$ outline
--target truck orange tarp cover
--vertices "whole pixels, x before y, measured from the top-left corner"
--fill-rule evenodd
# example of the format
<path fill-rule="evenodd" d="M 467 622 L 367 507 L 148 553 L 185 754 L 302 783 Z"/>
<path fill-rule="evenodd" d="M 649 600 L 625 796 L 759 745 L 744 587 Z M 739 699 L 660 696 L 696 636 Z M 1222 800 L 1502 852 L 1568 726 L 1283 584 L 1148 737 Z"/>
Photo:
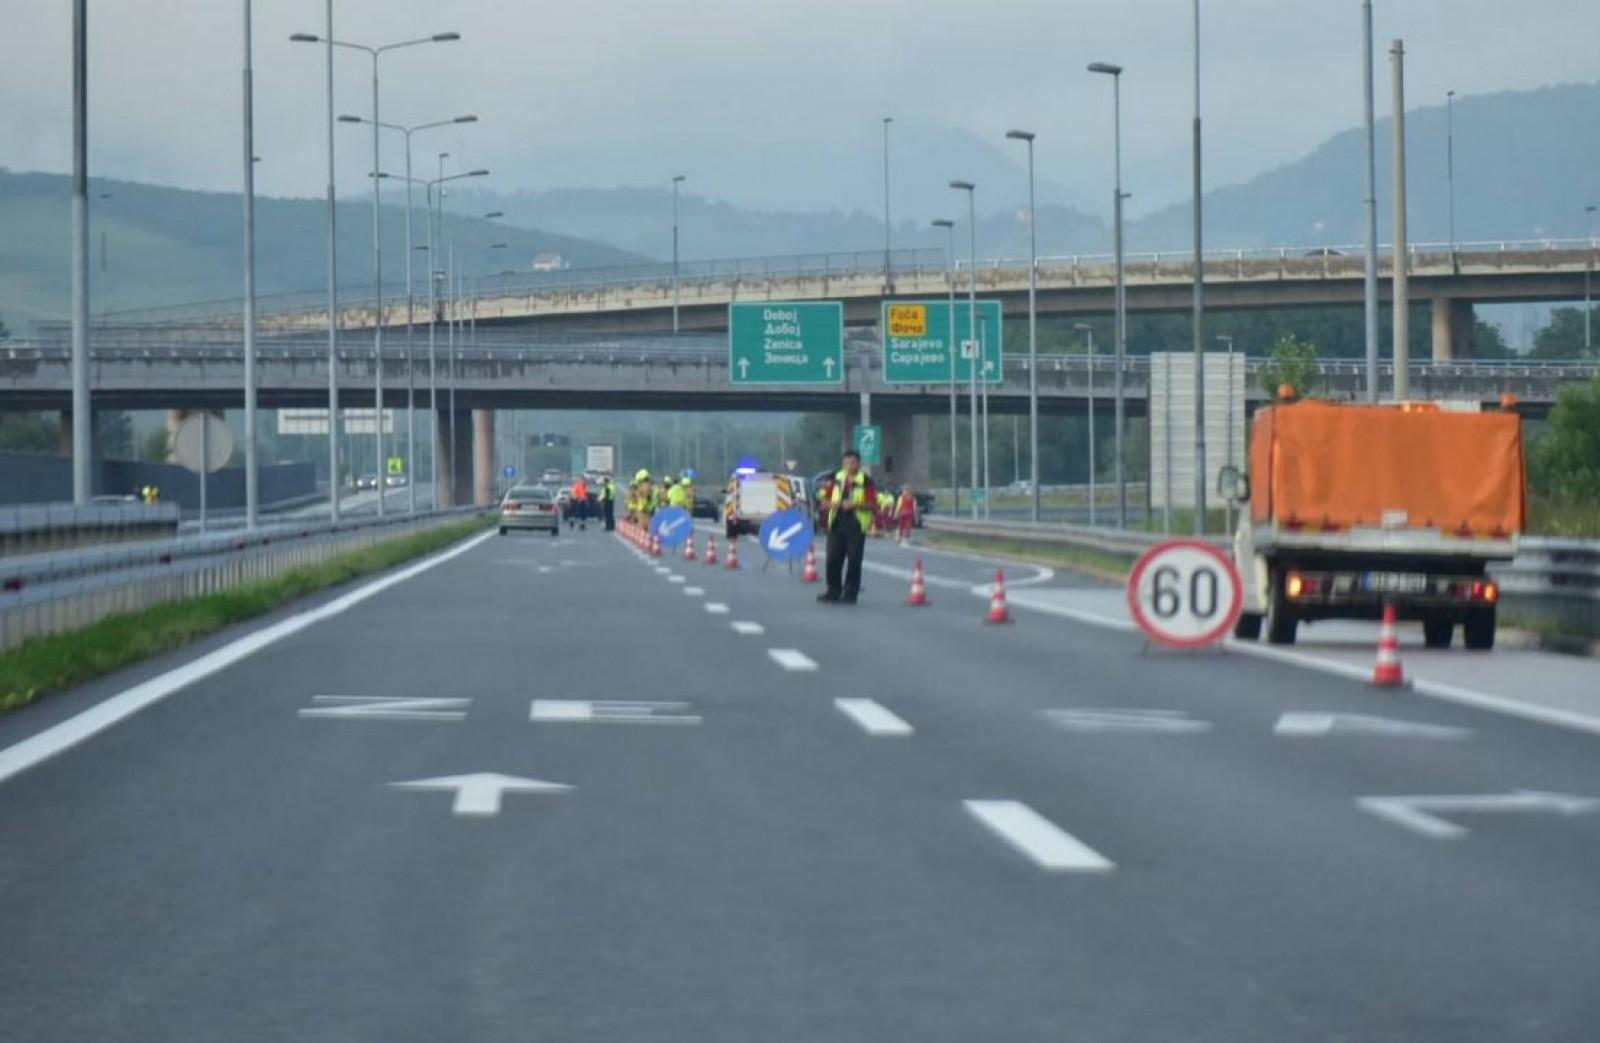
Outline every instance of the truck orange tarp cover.
<path fill-rule="evenodd" d="M 1407 526 L 1433 527 L 1451 534 L 1491 537 L 1521 532 L 1525 517 L 1524 457 L 1520 418 L 1512 413 L 1470 413 L 1304 402 L 1264 408 L 1256 413 L 1251 443 L 1251 519 L 1319 529 L 1382 525 L 1386 512 L 1405 511 Z"/>

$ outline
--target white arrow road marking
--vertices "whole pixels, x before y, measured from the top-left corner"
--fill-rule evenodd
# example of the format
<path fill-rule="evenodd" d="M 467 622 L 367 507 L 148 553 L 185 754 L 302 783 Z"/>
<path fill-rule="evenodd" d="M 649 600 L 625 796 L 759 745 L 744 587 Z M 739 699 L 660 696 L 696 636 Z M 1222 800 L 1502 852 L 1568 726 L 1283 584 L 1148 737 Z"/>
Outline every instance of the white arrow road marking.
<path fill-rule="evenodd" d="M 454 791 L 456 795 L 452 809 L 453 814 L 460 816 L 488 817 L 499 814 L 502 796 L 506 792 L 537 793 L 565 792 L 574 788 L 568 785 L 495 773 L 488 772 L 388 783 L 393 788 L 422 791 Z"/>
<path fill-rule="evenodd" d="M 764 626 L 758 623 L 747 621 L 733 621 L 730 625 L 733 630 L 742 636 L 762 635 L 765 631 Z"/>
<path fill-rule="evenodd" d="M 1600 810 L 1600 799 L 1542 791 L 1520 790 L 1504 794 L 1365 797 L 1356 800 L 1360 808 L 1401 827 L 1435 839 L 1458 839 L 1470 833 L 1467 829 L 1438 816 L 1442 814 L 1485 812 L 1545 812 L 1571 816 Z"/>
<path fill-rule="evenodd" d="M 768 649 L 769 657 L 787 671 L 814 671 L 818 668 L 818 664 L 799 650 L 783 648 Z"/>
<path fill-rule="evenodd" d="M 836 707 L 869 734 L 877 736 L 909 736 L 915 731 L 910 724 L 874 700 L 861 698 L 837 698 L 835 702 Z"/>
<path fill-rule="evenodd" d="M 701 722 L 701 716 L 671 712 L 686 710 L 690 704 L 682 702 L 600 701 L 533 700 L 530 709 L 530 720 L 536 722 L 644 724 L 682 724 L 695 725 Z"/>
<path fill-rule="evenodd" d="M 683 592 L 686 596 L 695 597 L 700 597 L 705 595 L 705 589 L 697 586 L 687 586 L 683 588 Z"/>
<path fill-rule="evenodd" d="M 319 695 L 311 700 L 320 705 L 299 709 L 297 715 L 303 718 L 409 720 L 443 720 L 458 721 L 464 718 L 471 700 L 467 698 L 401 698 Z"/>
<path fill-rule="evenodd" d="M 1281 715 L 1274 728 L 1274 734 L 1287 737 L 1324 737 L 1334 734 L 1361 734 L 1392 737 L 1452 740 L 1469 737 L 1472 733 L 1470 729 L 1416 722 L 1359 714 L 1315 713 L 1292 712 Z"/>
<path fill-rule="evenodd" d="M 705 611 L 710 614 L 724 615 L 729 613 L 729 607 L 727 604 L 718 602 L 707 602 L 704 606 Z"/>
<path fill-rule="evenodd" d="M 804 530 L 807 522 L 797 522 L 786 529 L 772 531 L 768 545 L 770 549 L 782 552 L 789 549 L 790 540 Z"/>
<path fill-rule="evenodd" d="M 1212 730 L 1211 722 L 1189 717 L 1185 711 L 1162 709 L 1052 709 L 1040 712 L 1042 717 L 1064 730 L 1078 732 L 1109 733 L 1113 732 L 1155 734 L 1190 734 Z"/>
<path fill-rule="evenodd" d="M 1010 800 L 967 800 L 962 803 L 969 814 L 1044 870 L 1055 872 L 1106 872 L 1116 868 L 1113 863 L 1021 802 Z"/>

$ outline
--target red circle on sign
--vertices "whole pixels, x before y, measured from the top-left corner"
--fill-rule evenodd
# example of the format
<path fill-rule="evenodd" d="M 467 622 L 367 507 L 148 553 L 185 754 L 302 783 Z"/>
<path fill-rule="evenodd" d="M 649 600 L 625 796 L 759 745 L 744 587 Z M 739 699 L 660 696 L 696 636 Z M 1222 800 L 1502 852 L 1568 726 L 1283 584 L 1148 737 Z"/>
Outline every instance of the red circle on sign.
<path fill-rule="evenodd" d="M 1219 642 L 1232 630 L 1242 612 L 1243 602 L 1243 585 L 1241 575 L 1231 559 L 1213 543 L 1199 539 L 1188 538 L 1165 541 L 1145 551 L 1132 567 L 1126 587 L 1126 595 L 1131 614 L 1142 632 L 1151 639 L 1169 647 L 1180 649 L 1196 649 Z M 1231 585 L 1231 595 L 1228 609 L 1219 623 L 1197 635 L 1179 636 L 1163 632 L 1158 621 L 1148 616 L 1138 596 L 1141 582 L 1146 571 L 1165 554 L 1176 550 L 1195 551 L 1213 560 Z"/>

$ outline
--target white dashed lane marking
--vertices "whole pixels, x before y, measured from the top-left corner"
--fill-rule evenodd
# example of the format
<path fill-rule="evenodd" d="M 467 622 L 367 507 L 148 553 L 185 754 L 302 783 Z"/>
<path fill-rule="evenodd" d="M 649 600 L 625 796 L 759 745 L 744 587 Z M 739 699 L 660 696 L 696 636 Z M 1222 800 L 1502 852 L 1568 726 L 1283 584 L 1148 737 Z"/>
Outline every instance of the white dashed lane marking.
<path fill-rule="evenodd" d="M 729 606 L 724 603 L 716 602 L 707 602 L 704 606 L 705 611 L 710 614 L 724 615 L 729 613 Z"/>
<path fill-rule="evenodd" d="M 733 630 L 740 635 L 747 636 L 760 635 L 764 633 L 765 629 L 761 624 L 749 621 L 733 621 L 730 625 Z"/>
<path fill-rule="evenodd" d="M 1043 870 L 1054 872 L 1107 872 L 1116 868 L 1113 863 L 1021 802 L 1010 800 L 966 800 L 963 804 L 968 813 Z"/>
<path fill-rule="evenodd" d="M 795 649 L 776 648 L 768 650 L 768 655 L 786 671 L 814 671 L 818 668 L 818 664 L 803 653 Z"/>
<path fill-rule="evenodd" d="M 909 736 L 915 731 L 910 724 L 874 700 L 858 698 L 835 698 L 835 706 L 871 736 Z"/>

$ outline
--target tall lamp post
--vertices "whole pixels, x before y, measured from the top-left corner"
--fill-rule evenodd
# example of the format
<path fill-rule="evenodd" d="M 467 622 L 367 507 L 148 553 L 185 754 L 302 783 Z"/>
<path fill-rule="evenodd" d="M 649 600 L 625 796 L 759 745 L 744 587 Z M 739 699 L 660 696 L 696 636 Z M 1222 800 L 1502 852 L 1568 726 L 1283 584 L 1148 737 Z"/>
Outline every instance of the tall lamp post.
<path fill-rule="evenodd" d="M 679 280 L 679 187 L 686 179 L 686 175 L 679 175 L 672 176 L 673 224 L 672 247 L 673 251 L 672 274 L 673 291 L 672 320 L 673 335 L 676 339 L 679 332 L 680 287 Z"/>
<path fill-rule="evenodd" d="M 1125 412 L 1124 376 L 1126 349 L 1126 304 L 1123 235 L 1123 209 L 1124 195 L 1121 182 L 1120 123 L 1120 77 L 1123 72 L 1123 66 L 1096 61 L 1088 66 L 1089 72 L 1109 75 L 1113 81 L 1114 141 L 1114 205 L 1113 209 L 1115 285 L 1114 298 L 1114 431 L 1115 479 L 1117 487 L 1117 526 L 1124 530 L 1127 526 L 1127 499 L 1124 444 Z"/>
<path fill-rule="evenodd" d="M 1363 26 L 1364 154 L 1364 204 L 1365 232 L 1363 296 L 1366 383 L 1365 396 L 1369 404 L 1377 403 L 1379 396 L 1378 355 L 1378 268 L 1375 125 L 1373 49 L 1373 21 L 1371 0 L 1362 0 Z"/>
<path fill-rule="evenodd" d="M 1096 481 L 1095 477 L 1096 463 L 1095 419 L 1094 398 L 1094 345 L 1093 326 L 1088 323 L 1074 323 L 1074 328 L 1086 334 L 1086 366 L 1088 407 L 1087 412 L 1088 472 L 1089 525 L 1096 525 Z"/>
<path fill-rule="evenodd" d="M 1225 459 L 1224 466 L 1236 467 L 1234 449 L 1234 403 L 1235 399 L 1234 382 L 1234 336 L 1227 334 L 1218 334 L 1215 339 L 1226 344 L 1227 355 L 1226 384 Z M 1233 500 L 1224 496 L 1225 514 L 1225 534 L 1231 534 L 1233 530 Z"/>
<path fill-rule="evenodd" d="M 1455 221 L 1455 202 L 1453 108 L 1454 90 L 1448 90 L 1447 95 L 1447 219 L 1449 246 L 1452 270 L 1456 270 L 1457 256 Z"/>
<path fill-rule="evenodd" d="M 370 56 L 372 68 L 371 77 L 373 172 L 373 274 L 374 296 L 374 421 L 376 465 L 379 475 L 377 494 L 377 513 L 381 516 L 385 513 L 386 493 L 385 477 L 383 367 L 382 335 L 384 323 L 384 305 L 382 291 L 381 244 L 381 179 L 375 175 L 381 170 L 380 147 L 380 130 L 379 59 L 387 52 L 420 44 L 459 41 L 459 33 L 449 32 L 377 46 L 371 46 L 333 38 L 331 29 L 325 41 L 331 47 L 339 47 L 362 52 Z M 292 39 L 305 42 L 317 42 L 316 38 L 298 34 Z"/>
<path fill-rule="evenodd" d="M 1586 245 L 1584 324 L 1584 346 L 1586 355 L 1593 353 L 1591 287 L 1595 250 L 1595 236 L 1593 224 L 1593 216 L 1597 210 L 1597 205 L 1586 205 L 1585 210 L 1588 241 Z"/>
<path fill-rule="evenodd" d="M 960 505 L 957 465 L 957 398 L 956 359 L 958 352 L 955 323 L 954 222 L 948 219 L 934 219 L 932 227 L 945 229 L 947 233 L 947 267 L 948 317 L 947 351 L 949 358 L 949 430 L 950 478 L 953 501 L 952 512 L 959 513 Z"/>
<path fill-rule="evenodd" d="M 980 361 L 976 311 L 976 236 L 975 213 L 975 183 L 963 180 L 953 180 L 948 184 L 951 189 L 967 192 L 969 208 L 969 320 L 968 341 L 975 355 L 969 362 L 971 372 L 969 415 L 971 419 L 969 444 L 971 489 L 976 490 L 978 486 L 978 433 L 979 415 L 977 389 L 978 369 Z M 974 519 L 978 518 L 978 505 L 974 496 L 971 505 L 971 512 Z"/>
<path fill-rule="evenodd" d="M 1203 326 L 1204 300 L 1202 188 L 1202 133 L 1200 79 L 1200 0 L 1193 0 L 1193 90 L 1194 110 L 1192 130 L 1193 232 L 1193 361 L 1195 389 L 1194 416 L 1194 482 L 1195 534 L 1203 536 L 1206 530 L 1206 458 L 1204 353 Z"/>
<path fill-rule="evenodd" d="M 890 153 L 889 146 L 890 126 L 893 122 L 893 117 L 887 116 L 882 118 L 883 140 L 883 171 L 885 239 L 884 260 L 884 294 L 892 294 L 894 290 L 892 273 L 891 252 L 890 167 Z"/>
<path fill-rule="evenodd" d="M 89 358 L 89 264 L 88 260 L 89 216 L 87 158 L 87 91 L 88 87 L 87 0 L 74 0 L 72 12 L 72 138 L 73 160 L 71 218 L 71 396 L 73 501 L 78 505 L 86 505 L 93 495 L 91 464 L 92 438 L 91 392 Z"/>
<path fill-rule="evenodd" d="M 256 361 L 255 352 L 254 189 L 252 15 L 252 0 L 243 0 L 243 64 L 242 89 L 243 245 L 244 279 L 243 330 L 246 525 L 249 530 L 257 527 L 259 494 L 258 483 Z"/>
<path fill-rule="evenodd" d="M 1030 239 L 1028 304 L 1029 320 L 1029 407 L 1030 429 L 1030 473 L 1032 488 L 1031 519 L 1036 523 L 1040 520 L 1041 502 L 1038 429 L 1037 356 L 1036 304 L 1037 252 L 1035 198 L 1034 149 L 1035 133 L 1023 130 L 1011 130 L 1005 135 L 1008 139 L 1025 141 L 1028 153 L 1029 195 L 1029 235 Z"/>
<path fill-rule="evenodd" d="M 405 164 L 406 208 L 405 236 L 406 242 L 406 297 L 407 429 L 406 466 L 409 498 L 408 511 L 413 514 L 417 511 L 416 491 L 415 408 L 413 332 L 414 328 L 414 301 L 412 257 L 415 251 L 412 241 L 412 217 L 414 209 L 411 192 L 413 184 L 411 136 L 416 132 L 440 127 L 478 122 L 476 115 L 464 115 L 452 119 L 405 126 L 384 122 L 374 123 L 379 127 L 399 132 L 404 136 Z M 375 122 L 355 115 L 340 115 L 339 122 L 362 124 Z M 380 179 L 389 176 L 380 174 Z"/>

